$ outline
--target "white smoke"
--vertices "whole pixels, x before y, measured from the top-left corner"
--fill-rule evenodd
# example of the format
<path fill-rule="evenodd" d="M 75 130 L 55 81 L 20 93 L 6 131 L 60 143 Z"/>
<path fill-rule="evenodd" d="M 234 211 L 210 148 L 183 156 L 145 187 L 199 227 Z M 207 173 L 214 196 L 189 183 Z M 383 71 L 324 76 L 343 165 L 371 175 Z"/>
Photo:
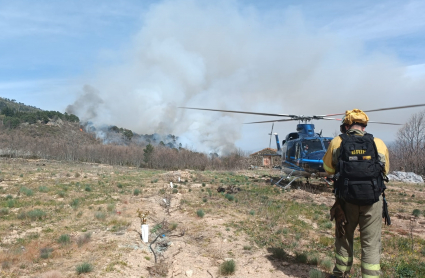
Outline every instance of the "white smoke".
<path fill-rule="evenodd" d="M 270 125 L 243 127 L 242 123 L 251 120 L 271 120 L 275 118 L 243 117 L 239 115 L 190 110 L 183 110 L 176 108 L 181 106 L 279 113 L 292 113 L 305 115 L 335 113 L 355 108 L 366 109 L 408 104 L 407 95 L 411 100 L 419 99 L 425 84 L 424 78 L 412 79 L 405 75 L 406 68 L 393 56 L 378 53 L 366 54 L 361 41 L 341 39 L 330 31 L 325 32 L 311 26 L 295 8 L 276 12 L 259 11 L 252 6 L 245 6 L 235 1 L 208 1 L 178 0 L 161 2 L 151 6 L 144 16 L 144 24 L 125 54 L 125 58 L 120 65 L 99 69 L 95 76 L 87 80 L 87 85 L 70 111 L 85 119 L 97 124 L 108 124 L 128 128 L 140 134 L 175 134 L 188 146 L 199 151 L 213 151 L 225 154 L 235 149 L 235 142 L 240 139 L 242 134 L 247 142 L 267 147 Z M 315 122 L 317 129 L 323 128 L 328 137 L 339 126 L 339 122 Z M 400 117 L 400 113 L 387 113 L 385 117 L 375 118 L 371 113 L 371 120 L 403 122 L 409 116 Z M 378 127 L 371 133 L 389 137 L 396 131 Z M 294 123 L 279 124 L 281 137 L 286 133 L 294 130 Z"/>

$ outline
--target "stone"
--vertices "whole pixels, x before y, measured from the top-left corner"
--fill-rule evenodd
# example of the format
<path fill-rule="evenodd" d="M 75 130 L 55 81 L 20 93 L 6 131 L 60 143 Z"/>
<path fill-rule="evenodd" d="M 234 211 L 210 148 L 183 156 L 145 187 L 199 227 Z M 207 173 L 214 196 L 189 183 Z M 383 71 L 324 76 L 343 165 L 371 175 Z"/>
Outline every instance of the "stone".
<path fill-rule="evenodd" d="M 187 270 L 185 273 L 187 277 L 192 277 L 193 274 L 193 270 Z"/>
<path fill-rule="evenodd" d="M 424 181 L 422 177 L 412 172 L 394 171 L 393 172 L 387 175 L 390 181 L 395 181 L 411 183 L 424 183 Z"/>

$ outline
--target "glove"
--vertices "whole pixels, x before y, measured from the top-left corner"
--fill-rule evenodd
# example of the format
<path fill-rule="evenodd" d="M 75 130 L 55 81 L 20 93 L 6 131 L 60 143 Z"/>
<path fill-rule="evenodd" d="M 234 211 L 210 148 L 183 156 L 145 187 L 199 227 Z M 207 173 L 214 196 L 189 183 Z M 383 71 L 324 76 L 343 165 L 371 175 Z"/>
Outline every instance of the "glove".
<path fill-rule="evenodd" d="M 345 235 L 345 227 L 344 227 L 348 222 L 346 219 L 344 212 L 338 199 L 337 198 L 334 204 L 330 210 L 330 220 L 331 222 L 334 218 L 335 220 L 335 231 L 336 237 L 340 238 Z"/>

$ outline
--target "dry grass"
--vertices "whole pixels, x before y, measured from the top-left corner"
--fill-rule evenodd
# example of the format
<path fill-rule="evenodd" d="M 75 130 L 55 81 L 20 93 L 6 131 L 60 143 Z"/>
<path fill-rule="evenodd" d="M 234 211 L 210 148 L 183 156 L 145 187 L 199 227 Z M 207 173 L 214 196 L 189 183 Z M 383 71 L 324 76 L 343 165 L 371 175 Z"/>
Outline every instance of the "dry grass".
<path fill-rule="evenodd" d="M 182 229 L 186 241 L 202 248 L 202 256 L 217 260 L 235 256 L 235 250 L 226 250 L 226 244 L 212 245 L 213 238 L 226 238 L 233 241 L 242 238 L 248 239 L 238 249 L 248 255 L 259 250 L 269 250 L 274 260 L 314 266 L 327 273 L 333 268 L 332 225 L 329 221 L 329 208 L 332 202 L 331 190 L 324 185 L 315 184 L 315 188 L 302 185 L 302 190 L 284 191 L 267 183 L 269 179 L 265 172 L 180 171 L 184 178 L 178 183 L 175 173 L 127 167 L 113 167 L 107 165 L 14 159 L 0 159 L 1 177 L 14 181 L 0 183 L 0 232 L 1 244 L 0 261 L 3 271 L 9 275 L 35 277 L 74 277 L 75 267 L 85 261 L 94 262 L 98 265 L 110 266 L 107 273 L 123 271 L 132 267 L 117 268 L 127 263 L 124 257 L 117 256 L 136 250 L 133 243 L 140 241 L 133 229 L 140 230 L 140 221 L 137 217 L 136 208 L 144 206 L 150 210 L 148 200 L 162 205 L 164 198 L 173 205 L 160 207 L 165 216 L 178 214 L 190 220 L 190 228 L 171 218 L 162 228 L 179 237 Z M 412 210 L 423 208 L 425 193 L 417 185 L 388 185 L 387 198 L 390 204 L 390 213 L 397 225 L 383 228 L 383 244 L 384 252 L 382 269 L 385 275 L 394 276 L 411 271 L 422 273 L 424 239 L 420 235 L 419 224 L 411 232 L 408 227 L 411 216 L 418 221 L 424 221 L 424 215 L 412 216 Z M 164 260 L 154 266 L 154 256 L 145 249 L 139 256 L 140 266 L 135 266 L 157 276 L 169 274 L 171 268 L 170 261 Z M 222 232 L 212 235 L 207 233 L 206 221 L 216 218 L 224 219 Z M 230 186 L 243 189 L 230 197 L 216 191 L 217 186 Z M 106 268 L 95 267 L 90 275 L 102 277 Z M 359 240 L 355 239 L 356 261 L 360 259 Z M 47 262 L 49 269 L 60 270 L 42 273 L 40 266 Z M 150 220 L 159 223 L 163 220 L 152 211 Z M 41 257 L 42 248 L 51 248 L 47 259 Z M 61 235 L 69 235 L 69 240 L 58 241 Z M 178 188 L 170 188 L 170 180 Z M 172 189 L 178 189 L 178 193 L 172 194 Z M 139 194 L 134 194 L 135 189 L 140 189 Z M 203 211 L 203 218 L 199 215 L 198 211 Z"/>

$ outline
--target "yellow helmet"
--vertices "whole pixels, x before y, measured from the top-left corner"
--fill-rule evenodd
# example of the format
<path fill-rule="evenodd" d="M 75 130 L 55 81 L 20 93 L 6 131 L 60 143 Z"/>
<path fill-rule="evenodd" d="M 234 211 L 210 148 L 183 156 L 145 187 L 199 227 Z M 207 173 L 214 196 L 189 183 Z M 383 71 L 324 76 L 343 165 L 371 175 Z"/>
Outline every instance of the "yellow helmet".
<path fill-rule="evenodd" d="M 358 124 L 362 126 L 367 126 L 367 124 L 369 120 L 368 116 L 362 110 L 358 109 L 355 109 L 351 110 L 347 110 L 343 119 L 343 123 L 344 125 L 348 125 L 350 126 L 354 124 Z"/>

